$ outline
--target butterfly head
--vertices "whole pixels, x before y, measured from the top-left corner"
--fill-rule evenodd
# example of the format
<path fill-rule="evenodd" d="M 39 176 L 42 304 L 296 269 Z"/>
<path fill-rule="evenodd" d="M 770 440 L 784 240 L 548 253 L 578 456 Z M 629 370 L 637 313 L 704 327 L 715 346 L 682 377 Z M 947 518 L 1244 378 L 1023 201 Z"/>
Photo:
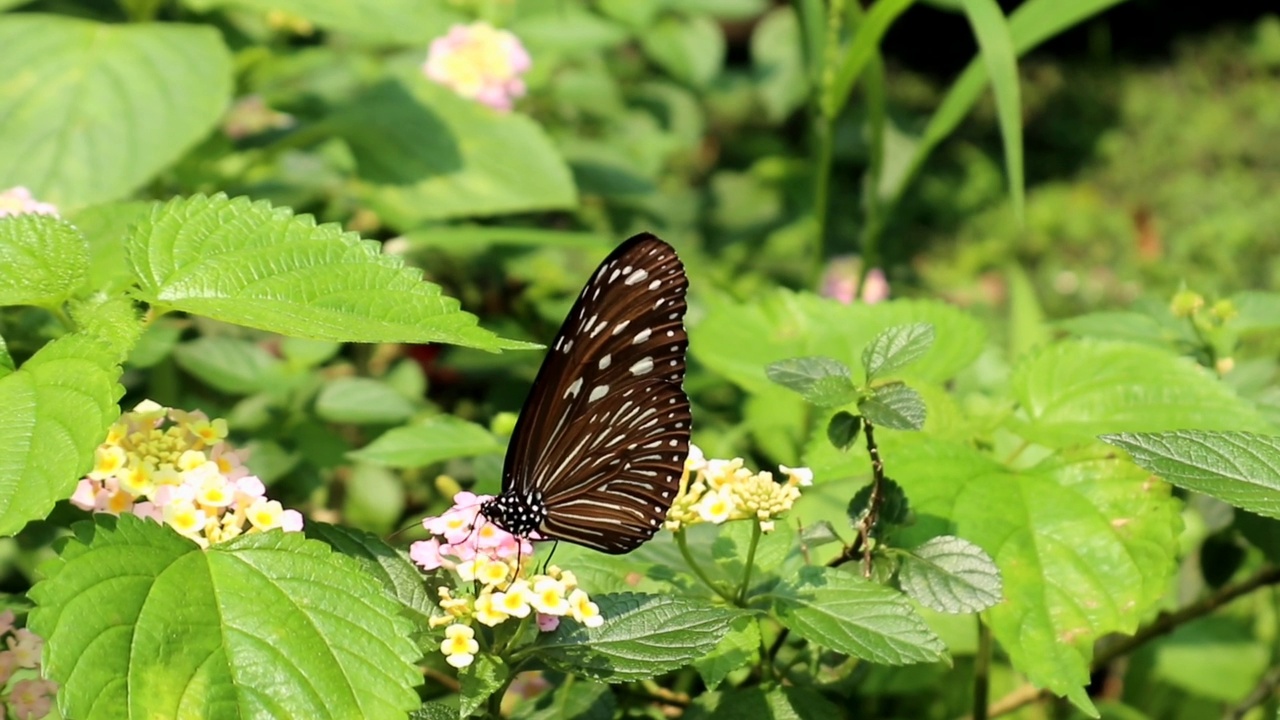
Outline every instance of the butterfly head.
<path fill-rule="evenodd" d="M 527 538 L 537 531 L 548 515 L 548 511 L 540 491 L 535 490 L 524 494 L 504 493 L 483 503 L 480 510 L 482 515 L 515 536 Z"/>

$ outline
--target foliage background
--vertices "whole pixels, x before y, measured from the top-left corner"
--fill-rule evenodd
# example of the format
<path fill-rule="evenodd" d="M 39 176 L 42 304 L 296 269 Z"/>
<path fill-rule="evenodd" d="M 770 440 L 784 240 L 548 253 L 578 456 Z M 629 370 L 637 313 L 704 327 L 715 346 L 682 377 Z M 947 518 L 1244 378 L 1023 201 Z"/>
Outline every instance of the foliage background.
<path fill-rule="evenodd" d="M 808 463 L 823 481 L 793 516 L 848 527 L 843 508 L 867 478 L 866 461 L 841 458 L 820 442 L 823 416 L 765 380 L 764 364 L 792 356 L 830 353 L 849 363 L 880 327 L 920 319 L 938 324 L 940 354 L 912 375 L 930 409 L 928 433 L 955 446 L 882 437 L 891 474 L 932 478 L 906 491 L 924 509 L 966 480 L 940 471 L 979 465 L 972 446 L 1013 462 L 991 471 L 1051 505 L 1059 486 L 1075 487 L 1094 434 L 1184 428 L 1272 432 L 1280 416 L 1273 295 L 1280 270 L 1280 18 L 1263 3 L 1219 7 L 1137 0 L 1106 10 L 1019 59 L 1024 201 L 1019 201 L 998 99 L 987 92 L 914 174 L 924 131 L 979 44 L 959 2 L 904 3 L 851 97 L 826 130 L 796 11 L 760 0 L 436 2 L 333 3 L 199 0 L 105 3 L 0 1 L 0 189 L 21 184 L 58 206 L 89 240 L 85 289 L 120 289 L 128 281 L 124 237 L 154 201 L 215 191 L 269 201 L 383 242 L 504 339 L 545 343 L 598 258 L 629 233 L 649 229 L 678 245 L 693 282 L 691 374 L 698 442 L 711 456 L 745 455 L 755 465 Z M 458 487 L 496 492 L 508 425 L 537 369 L 538 354 L 435 345 L 361 345 L 283 337 L 182 310 L 148 325 L 124 364 L 124 407 L 145 397 L 226 417 L 274 495 L 318 519 L 386 535 L 443 506 Z M 1018 706 L 1013 717 L 1070 717 L 1092 701 L 1107 718 L 1272 716 L 1280 659 L 1274 579 L 1219 610 L 1192 618 L 1117 658 L 1107 653 L 1116 636 L 1267 571 L 1276 556 L 1275 522 L 1179 489 L 1184 504 L 1151 504 L 1147 539 L 1165 550 L 1129 557 L 1120 583 L 1145 615 L 1101 620 L 1069 670 L 1039 666 L 1032 678 L 1077 701 Z M 974 676 L 986 671 L 993 701 L 1025 692 L 1026 650 L 988 646 L 972 619 L 927 615 L 953 661 L 891 668 L 812 655 L 807 680 L 867 717 L 958 717 L 974 705 Z M 529 94 L 511 115 L 494 114 L 421 79 L 418 69 L 430 38 L 478 15 L 512 29 L 534 55 Z M 552 716 L 580 689 L 584 713 L 653 712 L 655 695 L 710 715 L 721 701 L 704 676 L 689 672 L 612 690 L 579 678 L 509 709 L 523 717 Z M 0 544 L 1 586 L 19 607 L 79 511 L 64 503 Z M 837 311 L 813 297 L 846 254 L 884 269 L 896 301 L 876 315 L 863 306 Z M 1234 300 L 1243 320 L 1208 339 L 1169 313 L 1170 298 L 1183 289 Z M 19 365 L 62 330 L 48 310 L 26 307 L 0 313 L 0 332 Z M 1147 417 L 1125 418 L 1115 388 L 1148 374 L 1188 393 L 1178 408 L 1151 400 Z M 1089 487 L 1099 527 L 1068 532 L 1064 545 L 1086 545 L 1129 508 L 1100 481 Z M 1068 411 L 1028 418 L 1015 438 L 1001 413 L 1011 404 L 1033 407 L 1047 387 Z M 1170 357 L 1186 354 L 1222 376 L 1210 391 Z M 669 545 L 655 543 L 632 559 L 648 568 L 679 564 Z M 947 518 L 980 545 L 997 515 Z M 450 696 L 454 688 L 437 677 L 419 690 L 425 700 Z M 828 706 L 808 695 L 787 705 L 802 718 Z M 1133 343 L 1120 350 L 1058 342 L 1067 337 Z M 600 561 L 596 581 L 613 591 L 618 566 Z M 924 540 L 935 530 L 925 518 L 903 540 Z M 365 326 L 366 339 L 397 340 L 386 327 Z M 246 95 L 293 120 L 280 126 Z M 734 702 L 756 707 L 749 681 Z M 915 302 L 941 297 L 964 313 Z M 1026 520 L 1043 535 L 1053 515 Z M 826 176 L 827 212 L 813 197 Z M 1138 485 L 1142 472 L 1129 465 L 1122 479 Z M 1033 464 L 1060 451 L 1061 466 Z M 1099 377 L 1116 383 L 1091 397 Z M 1087 427 L 1063 429 L 1080 412 Z"/>

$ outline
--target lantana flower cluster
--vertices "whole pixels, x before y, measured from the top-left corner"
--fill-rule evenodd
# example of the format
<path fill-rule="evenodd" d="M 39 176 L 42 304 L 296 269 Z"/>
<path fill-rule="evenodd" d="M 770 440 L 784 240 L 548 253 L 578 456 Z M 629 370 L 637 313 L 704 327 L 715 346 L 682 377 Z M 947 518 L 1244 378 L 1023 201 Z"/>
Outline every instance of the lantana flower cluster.
<path fill-rule="evenodd" d="M 532 618 L 540 631 L 547 632 L 557 628 L 562 618 L 568 617 L 588 627 L 596 627 L 604 623 L 599 608 L 579 585 L 573 573 L 555 566 L 548 566 L 544 573 L 529 574 L 534 562 L 532 544 L 526 539 L 511 535 L 479 514 L 480 507 L 489 497 L 460 491 L 455 495 L 454 506 L 440 516 L 424 518 L 423 526 L 436 537 L 414 543 L 410 549 L 410 558 L 425 570 L 447 569 L 457 578 L 454 587 L 438 587 L 440 613 L 428 621 L 432 628 L 444 627 L 444 639 L 439 647 L 449 664 L 458 668 L 470 666 L 479 650 L 475 624 L 495 627 L 512 620 L 523 622 Z"/>
<path fill-rule="evenodd" d="M 755 518 L 763 532 L 771 532 L 775 526 L 775 519 L 790 509 L 801 493 L 800 488 L 812 485 L 813 473 L 809 468 L 793 468 L 779 466 L 786 482 L 777 482 L 770 471 L 753 472 L 746 468 L 743 458 L 707 460 L 698 446 L 690 445 L 690 454 L 686 461 L 679 492 L 667 516 L 665 527 L 673 531 L 689 525 L 706 522 L 720 524 L 730 520 Z"/>
<path fill-rule="evenodd" d="M 0 192 L 0 217 L 13 216 L 25 214 L 39 214 L 57 216 L 59 215 L 57 208 L 51 204 L 38 201 L 27 187 L 16 186 Z"/>
<path fill-rule="evenodd" d="M 525 95 L 526 88 L 521 76 L 531 68 L 530 56 L 518 38 L 510 32 L 497 29 L 482 21 L 467 25 L 454 25 L 449 32 L 431 43 L 423 71 L 429 79 L 450 89 L 461 97 L 477 101 L 498 110 L 507 111 L 511 109 L 514 99 Z"/>
<path fill-rule="evenodd" d="M 40 677 L 40 662 L 43 639 L 26 628 L 14 628 L 15 615 L 12 610 L 6 610 L 0 614 L 0 637 L 3 641 L 4 650 L 0 650 L 0 691 L 5 697 L 0 700 L 0 717 L 15 717 L 25 720 L 43 718 L 50 712 L 53 698 L 57 689 L 57 683 Z M 23 669 L 33 671 L 18 675 Z M 22 677 L 10 685 L 15 676 Z"/>
<path fill-rule="evenodd" d="M 286 531 L 300 531 L 303 523 L 301 514 L 265 497 L 265 485 L 244 466 L 247 450 L 234 450 L 226 441 L 228 430 L 225 419 L 209 419 L 204 413 L 171 409 L 145 399 L 110 428 L 106 441 L 96 449 L 94 469 L 80 481 L 70 501 L 83 510 L 121 515 L 126 512 L 165 523 L 203 547 L 247 533 L 280 528 Z"/>

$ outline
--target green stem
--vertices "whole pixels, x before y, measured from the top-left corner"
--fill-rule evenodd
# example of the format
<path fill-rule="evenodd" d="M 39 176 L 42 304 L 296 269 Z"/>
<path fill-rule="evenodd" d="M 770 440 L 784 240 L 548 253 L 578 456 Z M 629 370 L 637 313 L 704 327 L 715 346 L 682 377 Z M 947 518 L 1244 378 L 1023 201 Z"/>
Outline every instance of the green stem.
<path fill-rule="evenodd" d="M 737 605 L 735 598 L 724 590 L 710 578 L 696 561 L 688 547 L 685 529 L 681 528 L 675 534 L 678 547 L 686 563 L 698 579 L 705 585 L 723 599 L 731 604 Z"/>
<path fill-rule="evenodd" d="M 990 688 L 990 666 L 992 651 L 992 634 L 990 628 L 982 621 L 981 617 L 977 617 L 979 642 L 974 667 L 973 710 L 973 720 L 987 720 Z"/>
<path fill-rule="evenodd" d="M 762 533 L 759 521 L 756 521 L 753 525 L 753 531 L 750 543 L 741 585 L 738 594 L 738 606 L 745 606 L 748 592 L 753 571 L 755 555 Z"/>

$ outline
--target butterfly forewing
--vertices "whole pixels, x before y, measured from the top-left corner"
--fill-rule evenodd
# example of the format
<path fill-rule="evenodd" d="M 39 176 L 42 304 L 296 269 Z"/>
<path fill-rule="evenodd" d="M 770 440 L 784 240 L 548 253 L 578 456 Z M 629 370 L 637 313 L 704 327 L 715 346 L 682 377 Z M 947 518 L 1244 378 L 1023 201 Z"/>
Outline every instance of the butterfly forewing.
<path fill-rule="evenodd" d="M 549 350 L 515 428 L 504 467 L 503 496 L 514 500 L 539 495 L 547 513 L 539 528 L 540 537 L 570 541 L 612 553 L 625 553 L 647 540 L 660 527 L 677 492 L 690 435 L 689 401 L 683 390 L 687 337 L 683 324 L 687 283 L 683 267 L 672 248 L 655 236 L 644 234 L 630 238 L 605 259 L 586 285 Z"/>

